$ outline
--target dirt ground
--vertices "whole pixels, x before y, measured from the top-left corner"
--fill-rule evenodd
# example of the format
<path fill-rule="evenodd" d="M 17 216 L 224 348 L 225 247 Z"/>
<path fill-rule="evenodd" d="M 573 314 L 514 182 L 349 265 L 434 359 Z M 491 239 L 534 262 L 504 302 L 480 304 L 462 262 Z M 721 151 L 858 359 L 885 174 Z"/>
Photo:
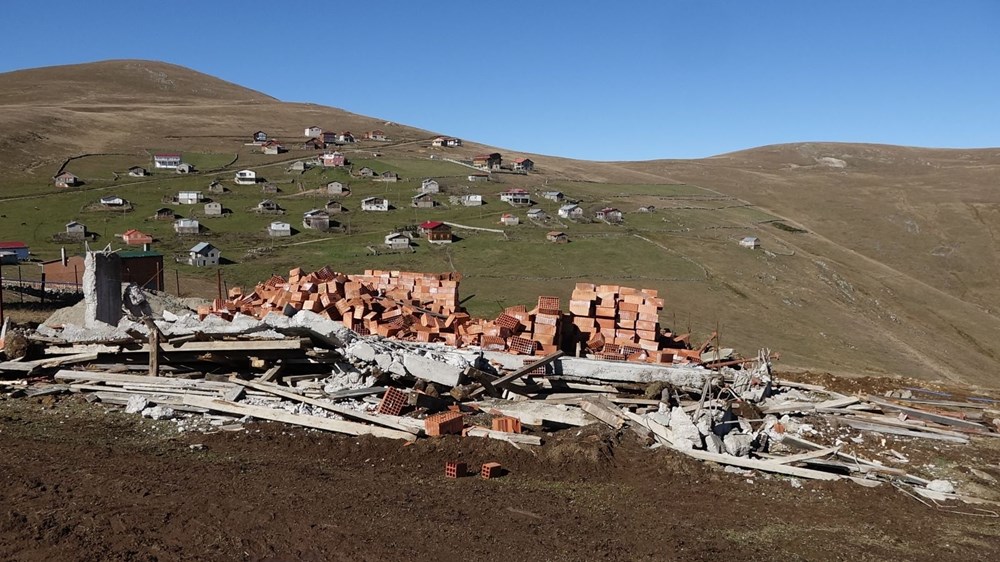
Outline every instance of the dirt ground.
<path fill-rule="evenodd" d="M 874 490 L 845 482 L 818 483 L 754 474 L 738 475 L 664 451 L 645 449 L 630 431 L 619 435 L 597 425 L 557 433 L 541 447 L 519 450 L 505 443 L 475 438 L 431 438 L 408 445 L 392 440 L 339 436 L 268 423 L 249 423 L 244 432 L 180 433 L 172 421 L 151 421 L 74 396 L 63 398 L 8 399 L 0 402 L 0 560 L 427 560 L 459 557 L 472 560 L 984 560 L 1000 558 L 1000 519 L 961 505 L 962 514 L 928 507 L 886 484 Z M 980 439 L 954 450 L 937 444 L 921 449 L 961 475 L 963 465 L 976 466 L 1000 478 L 1000 439 Z M 509 471 L 501 479 L 445 479 L 442 467 L 447 460 L 465 461 L 475 470 L 484 462 L 498 461 Z"/>

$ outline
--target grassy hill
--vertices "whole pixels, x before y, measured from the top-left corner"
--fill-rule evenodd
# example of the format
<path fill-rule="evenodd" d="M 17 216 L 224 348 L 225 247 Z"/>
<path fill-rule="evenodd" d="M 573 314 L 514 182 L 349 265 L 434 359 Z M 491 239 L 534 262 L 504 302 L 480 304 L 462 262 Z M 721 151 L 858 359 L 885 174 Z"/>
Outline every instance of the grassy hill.
<path fill-rule="evenodd" d="M 0 206 L 0 239 L 24 239 L 39 258 L 57 257 L 61 245 L 51 237 L 72 219 L 85 223 L 102 246 L 130 227 L 154 234 L 157 248 L 172 258 L 202 239 L 213 242 L 233 262 L 222 267 L 227 285 L 252 283 L 295 266 L 313 268 L 328 264 L 344 272 L 369 268 L 462 271 L 464 296 L 473 314 L 493 315 L 506 304 L 531 303 L 539 293 L 567 297 L 576 281 L 611 282 L 661 289 L 668 298 L 662 321 L 701 340 L 718 327 L 722 345 L 748 352 L 765 345 L 783 353 L 783 366 L 843 373 L 896 374 L 995 385 L 1000 332 L 997 251 L 994 233 L 1000 229 L 1000 202 L 995 190 L 1000 150 L 945 150 L 850 144 L 810 143 L 759 148 L 700 160 L 635 162 L 586 162 L 531 154 L 538 170 L 530 175 L 496 174 L 489 183 L 467 182 L 468 169 L 443 158 L 462 160 L 490 148 L 470 142 L 457 149 L 430 148 L 433 133 L 327 107 L 288 103 L 180 67 L 143 61 L 112 61 L 0 74 Z M 327 130 L 386 130 L 391 142 L 365 141 L 343 149 L 354 165 L 398 172 L 402 181 L 391 185 L 353 177 L 344 169 L 286 173 L 287 163 L 316 154 L 301 148 L 302 128 L 316 124 Z M 388 231 L 432 219 L 494 229 L 505 211 L 519 215 L 523 223 L 499 233 L 457 229 L 458 241 L 447 248 L 420 243 L 413 253 L 371 255 Z M 626 212 L 624 225 L 553 218 L 535 223 L 499 199 L 499 192 L 514 187 L 530 190 L 537 205 L 554 218 L 559 204 L 540 198 L 542 190 L 561 190 L 589 212 L 610 204 Z M 224 182 L 230 192 L 212 196 L 234 212 L 225 218 L 205 218 L 202 206 L 169 205 L 181 216 L 200 217 L 207 230 L 199 236 L 176 236 L 170 223 L 150 218 L 164 198 L 184 189 L 206 190 L 213 178 Z M 316 191 L 333 179 L 351 184 L 339 232 L 321 233 L 301 228 L 302 213 L 331 199 Z M 151 151 L 177 150 L 202 171 L 192 177 L 160 172 L 145 179 L 120 175 L 131 165 L 149 165 Z M 215 272 L 169 263 L 168 279 L 180 278 L 183 292 L 211 291 Z M 437 177 L 443 189 L 435 209 L 414 209 L 409 202 L 424 177 Z M 245 144 L 258 128 L 285 142 L 291 152 L 267 157 Z M 234 185 L 234 171 L 249 167 L 279 186 L 278 194 L 262 194 L 260 187 Z M 387 213 L 361 213 L 359 200 L 370 195 L 386 196 L 397 208 Z M 59 191 L 49 179 L 63 167 L 85 179 L 83 187 Z M 103 211 L 92 204 L 108 193 L 121 196 L 134 204 L 131 212 Z M 269 239 L 264 229 L 278 217 L 299 231 L 289 239 Z M 251 208 L 267 196 L 286 209 L 281 217 L 258 215 Z M 466 208 L 451 199 L 467 193 L 483 194 L 487 205 Z M 573 242 L 557 246 L 544 241 L 548 230 L 565 230 Z M 758 235 L 764 247 L 756 252 L 738 247 L 738 239 Z M 500 149 L 506 159 L 526 154 Z"/>

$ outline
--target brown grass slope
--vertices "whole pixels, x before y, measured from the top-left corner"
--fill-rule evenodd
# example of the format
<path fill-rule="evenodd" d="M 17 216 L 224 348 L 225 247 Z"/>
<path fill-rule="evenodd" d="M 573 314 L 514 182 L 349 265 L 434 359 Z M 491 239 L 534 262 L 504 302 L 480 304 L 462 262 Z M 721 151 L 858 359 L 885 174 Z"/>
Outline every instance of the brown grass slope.
<path fill-rule="evenodd" d="M 538 186 L 572 180 L 611 184 L 689 183 L 736 197 L 809 232 L 789 232 L 749 217 L 742 229 L 718 230 L 708 219 L 676 224 L 667 212 L 661 231 L 641 231 L 656 244 L 635 243 L 634 264 L 594 263 L 594 275 L 608 277 L 626 266 L 632 272 L 669 251 L 698 263 L 707 276 L 698 282 L 665 282 L 670 310 L 685 311 L 670 320 L 702 337 L 720 324 L 724 344 L 747 351 L 764 344 L 783 352 L 787 366 L 845 372 L 867 372 L 951 379 L 996 386 L 1000 336 L 997 240 L 1000 224 L 1000 197 L 997 193 L 1000 150 L 941 150 L 853 144 L 809 143 L 766 147 L 698 160 L 602 163 L 533 155 L 540 172 L 526 178 Z M 433 153 L 464 157 L 493 148 L 469 142 L 461 149 L 435 153 L 426 142 L 434 133 L 315 104 L 287 103 L 181 67 L 147 61 L 109 61 L 0 74 L 0 187 L 20 181 L 32 183 L 50 177 L 67 157 L 87 153 L 116 152 L 140 155 L 155 149 L 231 153 L 257 128 L 288 143 L 299 140 L 306 125 L 357 132 L 384 129 L 395 140 L 382 148 L 387 157 L 425 159 Z M 733 252 L 734 239 L 743 234 L 758 234 L 769 252 Z M 628 212 L 638 200 L 608 199 Z M 532 277 L 512 259 L 509 274 Z M 712 216 L 713 210 L 693 211 L 681 216 Z M 525 154 L 499 149 L 505 156 Z"/>

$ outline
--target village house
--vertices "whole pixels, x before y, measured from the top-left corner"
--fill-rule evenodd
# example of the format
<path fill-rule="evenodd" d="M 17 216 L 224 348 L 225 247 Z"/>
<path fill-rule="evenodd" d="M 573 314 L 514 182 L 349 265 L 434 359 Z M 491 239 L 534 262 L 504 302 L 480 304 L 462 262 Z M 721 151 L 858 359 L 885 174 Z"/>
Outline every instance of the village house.
<path fill-rule="evenodd" d="M 452 230 L 450 226 L 439 221 L 428 221 L 419 225 L 419 230 L 426 238 L 430 243 L 441 244 L 449 244 L 453 242 Z"/>
<path fill-rule="evenodd" d="M 377 181 L 393 183 L 397 182 L 399 180 L 399 176 L 395 172 L 389 171 L 385 171 L 379 175 L 379 177 L 375 180 Z"/>
<path fill-rule="evenodd" d="M 326 144 L 321 139 L 317 138 L 311 138 L 302 144 L 302 149 L 307 150 L 322 150 L 326 148 Z"/>
<path fill-rule="evenodd" d="M 175 172 L 179 174 L 187 174 L 192 173 L 196 171 L 194 166 L 190 164 L 185 163 L 181 163 L 176 167 Z"/>
<path fill-rule="evenodd" d="M 320 137 L 323 142 L 328 145 L 337 143 L 338 133 L 334 132 L 329 132 L 325 131 L 321 133 Z"/>
<path fill-rule="evenodd" d="M 500 194 L 501 201 L 509 202 L 508 203 L 513 206 L 520 205 L 531 205 L 530 194 L 525 190 L 517 188 L 512 188 Z"/>
<path fill-rule="evenodd" d="M 537 208 L 532 208 L 527 211 L 527 218 L 531 220 L 543 220 L 547 218 L 546 214 L 543 209 Z"/>
<path fill-rule="evenodd" d="M 262 185 L 262 193 L 272 194 L 276 194 L 280 191 L 276 183 L 271 182 L 267 182 Z"/>
<path fill-rule="evenodd" d="M 235 183 L 239 185 L 252 185 L 257 183 L 257 175 L 255 171 L 247 169 L 237 171 L 234 180 Z"/>
<path fill-rule="evenodd" d="M 338 133 L 336 138 L 338 143 L 355 143 L 355 138 L 350 131 L 343 131 L 345 132 Z"/>
<path fill-rule="evenodd" d="M 323 208 L 329 213 L 340 213 L 344 210 L 341 202 L 334 200 L 329 200 Z"/>
<path fill-rule="evenodd" d="M 442 137 L 444 136 L 435 138 L 432 142 L 432 147 L 458 147 L 463 145 L 461 139 L 449 137 Z"/>
<path fill-rule="evenodd" d="M 214 180 L 209 184 L 208 191 L 213 194 L 223 194 L 226 192 L 226 188 L 224 186 L 219 180 Z"/>
<path fill-rule="evenodd" d="M 196 267 L 213 266 L 219 265 L 221 257 L 221 251 L 210 243 L 204 242 L 200 242 L 189 250 L 188 264 Z"/>
<path fill-rule="evenodd" d="M 421 184 L 420 191 L 426 193 L 440 193 L 440 188 L 439 183 L 433 179 L 424 179 Z"/>
<path fill-rule="evenodd" d="M 121 282 L 126 283 L 134 283 L 146 289 L 153 290 L 165 290 L 164 279 L 163 255 L 157 252 L 148 250 L 121 250 L 116 252 L 120 259 Z M 75 286 L 81 285 L 85 269 L 84 255 L 74 255 L 45 261 L 40 264 L 48 283 Z"/>
<path fill-rule="evenodd" d="M 210 202 L 205 204 L 204 208 L 204 212 L 206 216 L 221 216 L 223 213 L 223 205 L 219 202 Z"/>
<path fill-rule="evenodd" d="M 291 236 L 291 227 L 288 222 L 278 221 L 270 222 L 268 229 L 268 235 L 271 237 L 287 237 Z"/>
<path fill-rule="evenodd" d="M 623 216 L 621 211 L 617 209 L 608 207 L 609 208 L 604 208 L 596 212 L 595 217 L 598 220 L 602 220 L 608 223 L 621 223 L 623 219 Z"/>
<path fill-rule="evenodd" d="M 319 127 L 314 125 L 315 126 L 306 127 L 304 130 L 304 137 L 315 138 L 321 137 L 322 133 L 323 133 L 323 129 Z"/>
<path fill-rule="evenodd" d="M 750 249 L 755 249 L 759 248 L 761 244 L 759 238 L 754 236 L 745 236 L 739 242 L 739 246 Z"/>
<path fill-rule="evenodd" d="M 655 206 L 650 205 L 648 206 L 642 206 L 638 208 L 638 212 L 645 213 L 650 213 L 655 212 Z"/>
<path fill-rule="evenodd" d="M 65 233 L 67 237 L 75 239 L 82 239 L 86 237 L 87 232 L 86 227 L 84 224 L 77 221 L 71 221 L 65 225 Z"/>
<path fill-rule="evenodd" d="M 154 163 L 154 168 L 161 169 L 176 169 L 182 162 L 182 155 L 179 153 L 162 153 L 153 155 Z"/>
<path fill-rule="evenodd" d="M 431 198 L 433 197 L 431 193 L 419 193 L 412 198 L 411 205 L 418 208 L 433 208 L 437 203 Z"/>
<path fill-rule="evenodd" d="M 18 241 L 2 241 L 0 244 L 0 264 L 16 264 L 29 258 L 30 253 L 29 248 L 24 242 Z"/>
<path fill-rule="evenodd" d="M 553 231 L 548 233 L 546 237 L 547 241 L 555 243 L 565 243 L 569 242 L 568 236 L 563 232 L 557 231 Z"/>
<path fill-rule="evenodd" d="M 534 167 L 534 163 L 531 159 L 527 158 L 514 158 L 511 169 L 516 172 L 528 172 L 533 171 Z"/>
<path fill-rule="evenodd" d="M 120 197 L 115 195 L 102 196 L 99 201 L 100 205 L 107 207 L 120 207 L 125 205 L 127 201 Z"/>
<path fill-rule="evenodd" d="M 480 169 L 488 171 L 498 171 L 501 169 L 502 157 L 500 153 L 490 153 L 488 154 L 482 154 L 474 156 L 473 161 L 473 166 Z"/>
<path fill-rule="evenodd" d="M 509 213 L 504 213 L 500 219 L 500 224 L 507 226 L 514 226 L 518 225 L 520 221 L 518 217 Z"/>
<path fill-rule="evenodd" d="M 461 201 L 464 206 L 480 206 L 484 204 L 483 198 L 481 194 L 466 194 L 461 197 Z"/>
<path fill-rule="evenodd" d="M 189 218 L 182 218 L 174 221 L 174 229 L 176 234 L 198 234 L 200 231 L 200 224 L 198 220 Z"/>
<path fill-rule="evenodd" d="M 320 209 L 313 209 L 303 214 L 303 225 L 305 228 L 317 230 L 325 232 L 330 230 L 331 224 L 329 213 L 327 211 Z"/>
<path fill-rule="evenodd" d="M 133 166 L 128 169 L 128 175 L 132 177 L 144 177 L 149 175 L 149 172 L 143 167 L 137 166 Z"/>
<path fill-rule="evenodd" d="M 176 216 L 175 211 L 170 208 L 158 208 L 155 212 L 152 218 L 155 220 L 174 220 Z"/>
<path fill-rule="evenodd" d="M 264 143 L 268 141 L 268 136 L 266 132 L 262 131 L 255 131 L 252 136 L 252 142 L 258 144 Z"/>
<path fill-rule="evenodd" d="M 263 213 L 272 213 L 279 212 L 282 210 L 277 203 L 270 199 L 265 199 L 258 203 L 256 210 Z"/>
<path fill-rule="evenodd" d="M 387 199 L 376 197 L 370 197 L 362 200 L 361 205 L 361 211 L 371 211 L 384 212 L 389 210 L 390 204 Z"/>
<path fill-rule="evenodd" d="M 201 224 L 195 219 L 182 219 L 184 218 L 174 221 L 174 231 L 178 234 L 198 234 L 201 230 Z"/>
<path fill-rule="evenodd" d="M 577 219 L 582 218 L 584 211 L 579 205 L 573 204 L 567 204 L 560 207 L 557 213 L 560 218 Z"/>
<path fill-rule="evenodd" d="M 410 237 L 402 233 L 394 232 L 385 236 L 384 243 L 388 248 L 396 250 L 406 249 L 410 247 L 411 241 Z"/>
<path fill-rule="evenodd" d="M 154 241 L 152 235 L 144 233 L 136 229 L 127 229 L 121 236 L 123 243 L 127 245 L 139 245 L 150 244 Z"/>
<path fill-rule="evenodd" d="M 332 181 L 326 184 L 326 190 L 328 195 L 343 195 L 349 191 L 342 182 L 336 181 Z"/>
<path fill-rule="evenodd" d="M 387 141 L 389 140 L 385 132 L 377 129 L 372 131 L 365 133 L 365 139 L 369 140 L 378 141 Z"/>
<path fill-rule="evenodd" d="M 65 171 L 53 177 L 55 187 L 61 188 L 74 187 L 82 184 L 83 182 L 76 176 L 69 172 Z"/>
<path fill-rule="evenodd" d="M 558 191 L 544 191 L 540 194 L 542 198 L 556 202 L 560 202 L 564 200 L 565 196 L 562 192 Z"/>
<path fill-rule="evenodd" d="M 478 173 L 474 173 L 467 176 L 467 180 L 471 182 L 489 181 L 490 176 L 487 174 Z"/>
<path fill-rule="evenodd" d="M 286 148 L 276 140 L 270 140 L 262 145 L 262 152 L 267 155 L 277 155 L 288 151 Z"/>
<path fill-rule="evenodd" d="M 311 168 L 316 164 L 316 160 L 300 160 L 292 163 L 286 170 L 288 172 L 303 172 Z"/>
<path fill-rule="evenodd" d="M 320 159 L 322 166 L 327 167 L 342 167 L 346 165 L 346 160 L 343 154 L 335 151 L 335 152 L 323 154 Z"/>
<path fill-rule="evenodd" d="M 176 197 L 176 202 L 179 204 L 196 204 L 200 203 L 203 199 L 202 193 L 198 191 L 180 191 Z"/>
<path fill-rule="evenodd" d="M 373 169 L 369 167 L 365 166 L 358 171 L 358 175 L 362 177 L 373 177 L 376 175 Z"/>

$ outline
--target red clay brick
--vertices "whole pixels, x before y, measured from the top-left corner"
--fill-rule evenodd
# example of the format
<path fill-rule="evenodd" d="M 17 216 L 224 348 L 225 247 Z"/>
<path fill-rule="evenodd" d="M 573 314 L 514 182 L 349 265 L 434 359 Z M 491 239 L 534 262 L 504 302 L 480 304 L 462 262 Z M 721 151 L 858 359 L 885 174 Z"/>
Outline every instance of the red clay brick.
<path fill-rule="evenodd" d="M 399 416 L 403 409 L 408 404 L 407 395 L 403 392 L 395 388 L 390 387 L 386 391 L 381 399 L 377 408 L 377 413 Z"/>
<path fill-rule="evenodd" d="M 490 479 L 499 477 L 502 475 L 503 469 L 501 463 L 492 462 L 488 463 L 483 463 L 480 474 L 482 478 L 486 479 Z"/>
<path fill-rule="evenodd" d="M 449 411 L 430 416 L 425 419 L 425 431 L 428 436 L 437 436 L 449 434 L 461 434 L 464 427 L 464 415 L 457 412 Z"/>
<path fill-rule="evenodd" d="M 448 461 L 445 466 L 445 476 L 448 478 L 457 478 L 466 476 L 468 471 L 466 462 Z"/>

